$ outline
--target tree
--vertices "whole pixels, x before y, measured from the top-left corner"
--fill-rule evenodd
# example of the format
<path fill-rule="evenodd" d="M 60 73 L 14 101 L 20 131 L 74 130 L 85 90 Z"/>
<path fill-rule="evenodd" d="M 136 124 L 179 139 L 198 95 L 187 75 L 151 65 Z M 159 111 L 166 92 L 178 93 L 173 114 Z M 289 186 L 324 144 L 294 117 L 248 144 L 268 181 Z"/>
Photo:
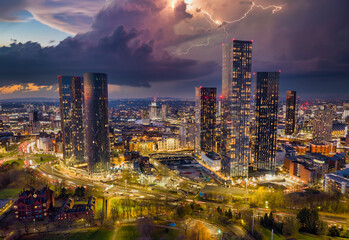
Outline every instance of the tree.
<path fill-rule="evenodd" d="M 115 200 L 112 204 L 111 211 L 112 217 L 114 221 L 118 219 L 119 215 L 119 207 L 116 201 Z"/>
<path fill-rule="evenodd" d="M 75 190 L 75 196 L 82 197 L 86 196 L 85 195 L 85 189 L 82 185 L 81 187 L 77 187 Z"/>
<path fill-rule="evenodd" d="M 264 216 L 261 220 L 261 225 L 267 228 L 272 229 L 274 225 L 274 219 L 273 214 L 271 211 L 268 217 L 268 215 L 266 212 Z"/>
<path fill-rule="evenodd" d="M 322 221 L 318 221 L 318 223 L 316 233 L 318 235 L 324 236 L 327 235 L 328 229 L 328 227 L 326 223 Z"/>
<path fill-rule="evenodd" d="M 233 218 L 233 214 L 230 208 L 225 212 L 225 216 L 229 219 L 232 219 Z"/>
<path fill-rule="evenodd" d="M 212 239 L 209 231 L 205 225 L 201 222 L 197 222 L 190 230 L 189 234 L 188 239 L 195 240 L 207 240 Z"/>
<path fill-rule="evenodd" d="M 328 235 L 334 237 L 339 237 L 341 234 L 341 232 L 339 228 L 338 228 L 334 225 L 332 226 L 328 229 Z"/>
<path fill-rule="evenodd" d="M 283 225 L 282 232 L 283 235 L 286 236 L 291 236 L 297 234 L 299 230 L 299 223 L 296 218 L 292 217 L 288 218 L 287 218 Z"/>
<path fill-rule="evenodd" d="M 318 211 L 316 209 L 312 209 L 304 208 L 297 214 L 297 219 L 299 220 L 300 226 L 300 230 L 306 232 L 314 234 L 318 234 L 318 227 L 320 223 Z"/>
<path fill-rule="evenodd" d="M 217 210 L 217 212 L 221 214 L 223 211 L 218 205 Z"/>
<path fill-rule="evenodd" d="M 66 198 L 68 194 L 67 193 L 67 189 L 63 187 L 60 191 L 60 195 L 58 195 L 62 198 Z"/>

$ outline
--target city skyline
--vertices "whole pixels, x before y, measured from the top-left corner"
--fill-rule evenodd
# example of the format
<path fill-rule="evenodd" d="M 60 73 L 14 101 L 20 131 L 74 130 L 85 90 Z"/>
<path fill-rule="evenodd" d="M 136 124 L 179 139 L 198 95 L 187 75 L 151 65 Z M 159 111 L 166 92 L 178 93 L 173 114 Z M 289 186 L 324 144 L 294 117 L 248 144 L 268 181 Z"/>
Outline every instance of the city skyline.
<path fill-rule="evenodd" d="M 283 1 L 229 2 L 219 0 L 214 8 L 204 0 L 188 1 L 158 1 L 152 0 L 143 5 L 137 1 L 123 1 L 118 4 L 114 1 L 110 1 L 106 4 L 102 1 L 81 1 L 74 3 L 63 1 L 60 5 L 33 3 L 23 5 L 15 2 L 6 4 L 1 8 L 0 29 L 3 33 L 0 39 L 0 61 L 4 67 L 0 67 L 0 99 L 23 97 L 58 97 L 58 86 L 55 80 L 58 74 L 69 75 L 81 75 L 87 71 L 106 72 L 109 77 L 109 99 L 133 97 L 176 97 L 193 99 L 190 88 L 201 85 L 217 87 L 217 94 L 222 91 L 220 85 L 221 73 L 220 69 L 221 59 L 219 54 L 222 43 L 229 43 L 232 38 L 247 40 L 253 39 L 256 50 L 252 72 L 278 70 L 282 70 L 283 76 L 280 82 L 280 98 L 285 95 L 286 90 L 296 90 L 300 98 L 342 98 L 347 97 L 345 90 L 348 86 L 347 62 L 348 48 L 345 44 L 347 38 L 345 20 L 345 1 L 338 1 L 335 5 L 325 1 L 311 1 L 306 2 Z M 90 58 L 94 54 L 102 54 L 106 57 L 98 64 Z M 42 40 L 32 33 L 42 29 L 48 34 Z M 80 16 L 76 10 L 83 5 L 88 9 Z M 139 17 L 130 20 L 128 16 L 117 13 L 135 14 Z M 154 26 L 153 21 L 166 23 L 167 29 L 162 24 Z M 65 52 L 72 54 L 72 58 L 67 60 Z M 335 48 L 329 47 L 332 41 L 337 43 Z M 143 34 L 143 30 L 149 31 L 148 35 Z M 150 12 L 154 17 L 147 19 Z M 45 66 L 45 71 L 41 71 L 41 66 Z M 330 24 L 329 19 L 335 19 Z M 263 32 L 269 32 L 267 37 Z M 195 8 L 203 11 L 196 12 Z"/>
<path fill-rule="evenodd" d="M 130 239 L 224 240 L 233 239 L 349 239 L 349 73 L 349 29 L 347 17 L 348 0 L 214 0 L 0 0 L 0 239 Z"/>

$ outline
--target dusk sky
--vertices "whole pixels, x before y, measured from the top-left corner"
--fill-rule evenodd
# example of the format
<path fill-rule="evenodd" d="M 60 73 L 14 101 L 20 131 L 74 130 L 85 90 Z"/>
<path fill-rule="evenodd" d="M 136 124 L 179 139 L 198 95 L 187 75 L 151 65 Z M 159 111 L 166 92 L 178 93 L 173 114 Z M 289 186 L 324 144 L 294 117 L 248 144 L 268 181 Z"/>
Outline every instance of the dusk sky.
<path fill-rule="evenodd" d="M 81 75 L 85 72 L 104 72 L 108 74 L 109 90 L 109 98 L 164 97 L 194 98 L 194 87 L 199 86 L 217 87 L 221 93 L 221 45 L 234 39 L 253 40 L 253 72 L 282 70 L 281 77 L 280 95 L 284 98 L 286 90 L 296 90 L 301 98 L 348 98 L 349 80 L 349 32 L 349 0 L 257 0 L 252 2 L 235 0 L 77 0 L 0 0 L 0 99 L 24 97 L 47 97 L 58 98 L 58 82 L 57 75 Z"/>

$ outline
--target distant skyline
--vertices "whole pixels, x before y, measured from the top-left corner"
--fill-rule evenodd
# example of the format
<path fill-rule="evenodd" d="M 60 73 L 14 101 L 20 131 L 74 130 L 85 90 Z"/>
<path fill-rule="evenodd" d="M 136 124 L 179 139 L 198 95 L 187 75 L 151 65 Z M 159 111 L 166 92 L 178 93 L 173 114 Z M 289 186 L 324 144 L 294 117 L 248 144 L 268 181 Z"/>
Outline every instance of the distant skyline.
<path fill-rule="evenodd" d="M 58 99 L 58 86 L 57 75 L 81 75 L 85 72 L 104 72 L 108 74 L 110 99 L 156 97 L 173 97 L 195 99 L 195 86 L 217 87 L 217 95 L 221 95 L 221 44 L 230 42 L 232 38 L 244 40 L 253 40 L 253 72 L 282 70 L 280 77 L 280 98 L 286 98 L 286 90 L 295 90 L 300 98 L 327 98 L 348 99 L 349 79 L 349 29 L 346 10 L 349 6 L 348 0 L 339 0 L 334 3 L 327 0 L 257 0 L 252 2 L 224 0 L 211 1 L 207 0 L 100 0 L 59 1 L 46 0 L 5 0 L 0 2 L 0 99 L 38 97 L 53 97 Z"/>

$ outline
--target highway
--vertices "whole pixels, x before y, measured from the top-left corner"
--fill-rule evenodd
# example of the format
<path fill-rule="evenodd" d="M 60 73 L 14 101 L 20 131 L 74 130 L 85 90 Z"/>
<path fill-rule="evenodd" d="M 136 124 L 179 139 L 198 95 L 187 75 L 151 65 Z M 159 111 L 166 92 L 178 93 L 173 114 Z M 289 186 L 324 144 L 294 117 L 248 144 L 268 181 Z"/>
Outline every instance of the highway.
<path fill-rule="evenodd" d="M 78 186 L 88 186 L 93 187 L 99 190 L 104 193 L 104 196 L 109 197 L 115 197 L 118 193 L 120 197 L 121 196 L 131 196 L 135 198 L 139 198 L 156 199 L 158 200 L 162 198 L 166 198 L 171 201 L 178 200 L 180 199 L 180 196 L 176 197 L 171 194 L 162 193 L 160 194 L 156 192 L 133 187 L 131 184 L 128 184 L 126 190 L 122 182 L 121 184 L 116 180 L 112 182 L 108 183 L 104 183 L 96 181 L 74 177 L 70 175 L 63 173 L 52 167 L 49 163 L 45 163 L 37 168 L 44 174 L 51 178 L 55 178 L 63 180 L 68 183 Z"/>
<path fill-rule="evenodd" d="M 68 183 L 74 184 L 77 186 L 89 186 L 94 187 L 104 192 L 104 196 L 109 197 L 116 197 L 129 196 L 133 198 L 139 198 L 152 199 L 159 200 L 167 198 L 168 201 L 173 203 L 177 201 L 182 201 L 191 202 L 194 200 L 189 198 L 185 198 L 168 193 L 159 193 L 155 191 L 149 190 L 145 190 L 128 184 L 126 190 L 123 185 L 116 180 L 110 183 L 104 183 L 98 182 L 91 180 L 83 179 L 71 176 L 63 173 L 52 167 L 47 163 L 38 167 L 44 174 L 66 181 Z M 333 224 L 349 226 L 349 219 L 339 215 L 337 216 L 333 216 L 330 214 L 320 213 L 320 218 L 324 221 L 330 224 Z M 224 209 L 228 209 L 229 208 L 234 209 L 234 206 L 230 204 L 211 202 L 202 201 L 198 201 L 199 204 L 202 204 L 207 206 L 220 207 Z M 281 210 L 275 212 L 276 216 L 283 218 L 292 216 L 296 217 L 297 213 L 293 211 Z M 254 210 L 255 216 L 262 216 L 271 209 L 258 208 Z"/>

